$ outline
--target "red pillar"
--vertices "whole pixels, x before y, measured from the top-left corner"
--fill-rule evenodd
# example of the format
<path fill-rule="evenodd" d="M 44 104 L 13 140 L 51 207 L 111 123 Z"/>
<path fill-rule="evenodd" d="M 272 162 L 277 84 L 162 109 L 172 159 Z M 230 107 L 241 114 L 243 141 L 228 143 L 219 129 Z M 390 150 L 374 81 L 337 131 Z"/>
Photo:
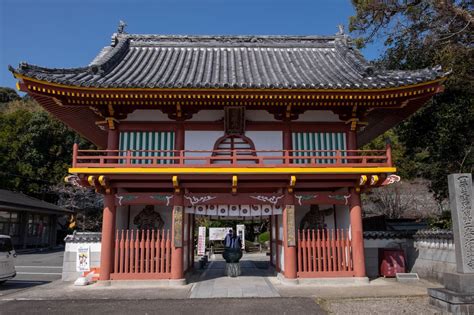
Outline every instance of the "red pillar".
<path fill-rule="evenodd" d="M 294 211 L 294 204 L 292 195 L 287 195 L 285 205 L 283 212 L 283 228 L 284 264 L 284 272 L 285 278 L 290 279 L 297 279 L 297 257 L 296 244 L 297 240 L 296 237 Z M 293 240 L 290 239 L 289 235 L 292 235 Z M 293 214 L 290 214 L 292 210 Z"/>
<path fill-rule="evenodd" d="M 347 147 L 348 150 L 357 150 L 357 135 L 356 131 L 352 131 L 352 130 L 348 132 Z"/>
<path fill-rule="evenodd" d="M 362 213 L 360 197 L 360 193 L 353 188 L 351 189 L 350 208 L 351 239 L 352 245 L 354 272 L 355 277 L 366 277 L 365 265 L 364 244 L 363 234 L 362 217 Z"/>
<path fill-rule="evenodd" d="M 171 279 L 175 279 L 175 280 L 184 278 L 183 265 L 183 242 L 184 222 L 183 199 L 183 194 L 175 194 L 174 200 L 175 199 L 173 208 L 172 219 L 172 238 L 171 267 Z"/>
<path fill-rule="evenodd" d="M 176 152 L 175 156 L 181 156 L 182 150 L 186 149 L 185 148 L 185 134 L 184 125 L 182 124 L 178 124 L 175 133 L 175 150 L 181 151 L 179 152 Z M 176 159 L 175 164 L 180 164 L 180 161 Z"/>
<path fill-rule="evenodd" d="M 114 257 L 114 238 L 115 232 L 116 210 L 114 197 L 115 196 L 111 193 L 104 195 L 104 207 L 103 212 L 102 233 L 101 248 L 100 271 L 100 280 L 110 280 L 110 275 L 113 271 Z"/>
<path fill-rule="evenodd" d="M 108 131 L 107 150 L 118 150 L 119 146 L 119 131 L 116 129 L 109 129 Z"/>

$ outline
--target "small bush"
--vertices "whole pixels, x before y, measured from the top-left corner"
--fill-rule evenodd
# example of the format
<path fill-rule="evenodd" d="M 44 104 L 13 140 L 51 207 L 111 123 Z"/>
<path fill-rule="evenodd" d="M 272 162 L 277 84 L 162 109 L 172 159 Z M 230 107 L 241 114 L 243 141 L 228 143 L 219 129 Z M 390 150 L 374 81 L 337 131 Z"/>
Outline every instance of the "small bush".
<path fill-rule="evenodd" d="M 269 241 L 270 237 L 270 235 L 269 231 L 265 231 L 267 232 L 261 233 L 258 237 L 258 241 L 260 244 L 264 244 L 265 242 Z"/>

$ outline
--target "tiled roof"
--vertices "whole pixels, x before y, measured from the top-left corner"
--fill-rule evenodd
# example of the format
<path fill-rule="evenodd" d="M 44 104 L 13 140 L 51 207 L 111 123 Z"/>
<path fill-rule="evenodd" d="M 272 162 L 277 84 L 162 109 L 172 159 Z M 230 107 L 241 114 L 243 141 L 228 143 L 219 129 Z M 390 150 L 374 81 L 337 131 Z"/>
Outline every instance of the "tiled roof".
<path fill-rule="evenodd" d="M 0 189 L 0 208 L 6 209 L 15 209 L 35 211 L 36 210 L 40 211 L 43 210 L 59 212 L 68 213 L 72 213 L 72 210 L 68 210 L 47 202 L 20 193 L 7 190 Z"/>
<path fill-rule="evenodd" d="M 417 232 L 415 231 L 364 231 L 363 233 L 364 239 L 395 239 L 410 238 Z"/>
<path fill-rule="evenodd" d="M 94 243 L 101 242 L 101 232 L 80 232 L 74 231 L 72 235 L 67 235 L 64 240 L 67 244 L 69 242 L 76 243 Z"/>
<path fill-rule="evenodd" d="M 365 60 L 358 50 L 354 48 L 348 35 L 340 35 L 323 37 L 319 36 L 182 36 L 148 35 L 114 34 L 111 46 L 105 47 L 89 66 L 69 69 L 56 69 L 44 68 L 23 63 L 16 69 L 10 68 L 11 71 L 39 80 L 73 86 L 105 88 L 222 88 L 285 89 L 369 89 L 404 86 L 433 80 L 447 75 L 440 68 L 426 69 L 415 71 L 389 71 L 375 68 Z"/>

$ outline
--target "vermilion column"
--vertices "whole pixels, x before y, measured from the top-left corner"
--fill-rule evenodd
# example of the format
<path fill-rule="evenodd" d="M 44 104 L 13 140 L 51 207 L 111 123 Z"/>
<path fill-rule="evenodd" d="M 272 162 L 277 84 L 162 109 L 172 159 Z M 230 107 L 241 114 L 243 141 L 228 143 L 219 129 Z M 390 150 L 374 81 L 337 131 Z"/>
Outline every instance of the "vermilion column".
<path fill-rule="evenodd" d="M 284 272 L 285 278 L 290 279 L 296 279 L 297 275 L 297 265 L 296 236 L 294 214 L 294 204 L 292 196 L 287 196 L 285 206 L 283 212 L 283 231 L 284 261 Z M 289 213 L 293 210 L 293 214 Z"/>
<path fill-rule="evenodd" d="M 171 265 L 171 279 L 184 279 L 183 264 L 183 234 L 184 222 L 183 199 L 183 194 L 176 194 L 174 198 L 174 203 L 172 217 L 172 237 L 171 244 L 172 242 Z"/>
<path fill-rule="evenodd" d="M 356 277 L 366 277 L 365 266 L 364 243 L 363 234 L 362 217 L 362 213 L 360 197 L 360 193 L 355 190 L 356 189 L 351 189 L 350 208 L 351 239 L 352 246 L 353 258 L 354 273 Z"/>
<path fill-rule="evenodd" d="M 114 238 L 115 232 L 116 210 L 114 197 L 115 196 L 111 193 L 104 195 L 104 207 L 103 212 L 102 233 L 101 248 L 100 271 L 100 280 L 110 280 L 110 275 L 113 270 L 114 256 Z"/>
<path fill-rule="evenodd" d="M 107 149 L 110 150 L 118 150 L 119 146 L 119 131 L 116 129 L 109 129 L 108 132 Z"/>

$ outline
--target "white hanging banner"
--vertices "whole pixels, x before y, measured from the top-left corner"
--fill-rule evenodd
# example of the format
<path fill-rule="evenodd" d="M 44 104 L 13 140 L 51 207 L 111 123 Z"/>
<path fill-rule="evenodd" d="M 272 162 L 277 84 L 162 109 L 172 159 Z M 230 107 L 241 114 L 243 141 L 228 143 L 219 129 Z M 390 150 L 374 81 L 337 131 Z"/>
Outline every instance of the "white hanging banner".
<path fill-rule="evenodd" d="M 229 216 L 239 217 L 238 216 L 240 215 L 239 206 L 240 205 L 230 205 L 229 208 Z"/>
<path fill-rule="evenodd" d="M 240 236 L 242 244 L 242 249 L 245 250 L 245 225 L 236 225 L 237 235 Z"/>
<path fill-rule="evenodd" d="M 198 243 L 197 254 L 198 256 L 202 256 L 205 255 L 206 243 L 206 227 L 204 227 L 200 226 L 198 232 Z"/>

